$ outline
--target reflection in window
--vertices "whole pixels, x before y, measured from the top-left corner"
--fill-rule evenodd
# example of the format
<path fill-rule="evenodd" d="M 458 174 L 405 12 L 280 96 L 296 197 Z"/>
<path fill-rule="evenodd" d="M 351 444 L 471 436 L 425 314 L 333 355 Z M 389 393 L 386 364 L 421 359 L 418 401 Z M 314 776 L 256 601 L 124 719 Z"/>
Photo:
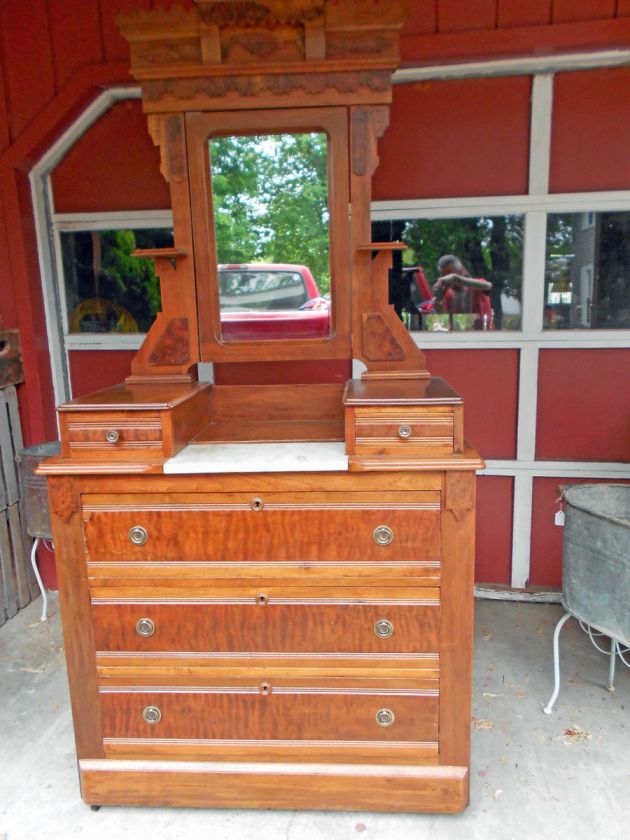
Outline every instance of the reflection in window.
<path fill-rule="evenodd" d="M 549 214 L 547 228 L 544 329 L 630 328 L 630 212 L 582 212 L 571 214 Z"/>
<path fill-rule="evenodd" d="M 299 309 L 308 299 L 305 282 L 301 274 L 297 272 L 258 269 L 253 265 L 250 271 L 232 270 L 219 266 L 219 293 L 222 310 L 286 310 Z"/>
<path fill-rule="evenodd" d="M 447 331 L 495 329 L 518 330 L 521 326 L 521 303 L 524 219 L 523 215 L 445 219 L 419 219 L 373 222 L 373 241 L 403 241 L 409 246 L 405 252 L 396 254 L 390 280 L 390 301 L 409 330 Z M 433 291 L 440 274 L 438 264 L 444 255 L 455 255 L 470 278 L 483 278 L 492 284 L 489 292 L 461 284 L 458 290 L 458 280 L 444 298 L 443 290 Z"/>
<path fill-rule="evenodd" d="M 117 229 L 119 230 L 64 232 L 60 233 L 63 269 L 64 293 L 69 333 L 143 333 L 149 329 L 161 305 L 159 282 L 154 270 L 153 261 L 130 256 L 135 248 L 173 247 L 173 232 L 168 229 Z"/>

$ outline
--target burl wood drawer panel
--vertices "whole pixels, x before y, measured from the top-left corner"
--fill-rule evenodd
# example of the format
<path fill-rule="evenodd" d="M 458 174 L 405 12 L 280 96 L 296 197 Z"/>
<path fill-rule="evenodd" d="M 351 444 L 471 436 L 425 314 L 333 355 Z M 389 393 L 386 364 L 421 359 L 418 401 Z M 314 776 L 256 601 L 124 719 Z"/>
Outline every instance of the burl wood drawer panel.
<path fill-rule="evenodd" d="M 66 457 L 79 458 L 96 458 L 129 459 L 130 456 L 161 457 L 163 453 L 163 437 L 162 420 L 159 414 L 144 414 L 132 417 L 122 412 L 113 412 L 91 417 L 85 413 L 74 413 L 60 416 L 62 445 L 63 453 Z"/>
<path fill-rule="evenodd" d="M 100 597 L 97 589 L 92 601 L 95 648 L 99 653 L 112 651 L 140 653 L 171 652 L 292 652 L 355 652 L 370 654 L 436 652 L 439 646 L 439 588 L 428 588 L 408 591 L 403 597 L 375 598 L 366 590 L 345 594 L 285 589 L 277 594 L 273 591 L 258 594 L 226 590 L 218 596 L 200 597 L 192 592 L 150 597 Z"/>
<path fill-rule="evenodd" d="M 389 561 L 437 560 L 440 556 L 440 492 L 336 493 L 203 494 L 108 497 L 87 495 L 83 497 L 83 514 L 86 551 L 89 561 L 229 561 L 233 562 L 314 560 L 335 561 Z"/>
<path fill-rule="evenodd" d="M 356 454 L 365 454 L 418 455 L 423 454 L 448 455 L 458 451 L 455 436 L 455 415 L 452 407 L 439 408 L 431 407 L 424 407 L 357 408 L 353 410 L 354 427 L 353 429 Z"/>
<path fill-rule="evenodd" d="M 311 685 L 305 680 L 296 680 L 294 684 L 279 686 L 264 682 L 250 686 L 170 687 L 100 687 L 100 698 L 104 739 L 111 739 L 260 740 L 406 741 L 426 742 L 436 740 L 438 732 L 438 691 L 434 689 L 397 688 L 395 683 L 388 688 L 354 687 L 351 682 L 334 685 Z"/>

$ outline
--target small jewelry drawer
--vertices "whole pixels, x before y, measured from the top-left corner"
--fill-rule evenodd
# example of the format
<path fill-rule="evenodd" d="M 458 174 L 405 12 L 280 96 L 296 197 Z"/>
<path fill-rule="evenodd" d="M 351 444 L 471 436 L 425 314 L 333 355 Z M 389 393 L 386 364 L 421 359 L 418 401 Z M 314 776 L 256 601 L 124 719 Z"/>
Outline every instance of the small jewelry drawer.
<path fill-rule="evenodd" d="M 86 414 L 62 416 L 63 427 L 62 434 L 64 453 L 67 457 L 93 459 L 97 457 L 128 458 L 133 455 L 161 457 L 163 448 L 163 435 L 161 418 L 157 415 L 144 415 L 130 419 L 128 415 L 113 412 L 107 416 L 87 419 Z"/>
<path fill-rule="evenodd" d="M 353 411 L 353 435 L 357 454 L 365 453 L 374 454 L 426 454 L 442 455 L 453 454 L 455 445 L 455 416 L 452 408 L 413 407 L 391 408 L 358 408 Z"/>

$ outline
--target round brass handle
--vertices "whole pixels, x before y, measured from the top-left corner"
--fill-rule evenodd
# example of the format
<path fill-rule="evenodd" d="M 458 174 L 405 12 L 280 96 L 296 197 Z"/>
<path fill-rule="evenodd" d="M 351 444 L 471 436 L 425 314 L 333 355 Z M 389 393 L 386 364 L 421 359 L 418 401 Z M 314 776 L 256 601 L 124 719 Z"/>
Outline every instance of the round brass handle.
<path fill-rule="evenodd" d="M 110 443 L 115 443 L 119 441 L 120 435 L 117 430 L 108 430 L 106 433 L 106 440 Z"/>
<path fill-rule="evenodd" d="M 375 716 L 376 721 L 378 725 L 384 727 L 388 727 L 392 725 L 395 720 L 395 716 L 393 711 L 389 709 L 383 708 L 378 711 Z"/>
<path fill-rule="evenodd" d="M 381 524 L 380 526 L 376 527 L 373 533 L 373 540 L 379 545 L 384 546 L 388 545 L 393 541 L 394 533 L 390 527 Z"/>
<path fill-rule="evenodd" d="M 260 497 L 256 497 L 251 500 L 250 505 L 251 509 L 256 512 L 264 510 L 264 502 Z"/>
<path fill-rule="evenodd" d="M 266 682 L 262 682 L 259 686 L 259 691 L 261 695 L 266 696 L 270 695 L 272 690 L 271 687 L 270 683 Z"/>
<path fill-rule="evenodd" d="M 148 532 L 144 527 L 140 526 L 133 526 L 129 531 L 128 537 L 132 544 L 137 545 L 142 545 L 146 543 L 148 539 Z"/>
<path fill-rule="evenodd" d="M 398 431 L 398 436 L 402 439 L 407 439 L 411 436 L 412 432 L 411 426 L 407 424 L 400 424 Z"/>
<path fill-rule="evenodd" d="M 143 637 L 148 637 L 153 635 L 155 631 L 155 623 L 149 618 L 143 617 L 138 620 L 136 624 L 136 630 L 137 634 Z"/>
<path fill-rule="evenodd" d="M 263 606 L 268 605 L 269 601 L 268 595 L 260 593 L 262 594 L 257 595 L 255 599 L 256 604 L 260 606 Z"/>
<path fill-rule="evenodd" d="M 162 715 L 160 709 L 156 706 L 148 706 L 143 709 L 142 714 L 143 720 L 149 724 L 154 725 L 160 722 Z"/>
<path fill-rule="evenodd" d="M 377 637 L 383 639 L 391 637 L 394 633 L 394 627 L 391 621 L 385 619 L 381 619 L 376 622 L 374 626 L 374 632 Z"/>

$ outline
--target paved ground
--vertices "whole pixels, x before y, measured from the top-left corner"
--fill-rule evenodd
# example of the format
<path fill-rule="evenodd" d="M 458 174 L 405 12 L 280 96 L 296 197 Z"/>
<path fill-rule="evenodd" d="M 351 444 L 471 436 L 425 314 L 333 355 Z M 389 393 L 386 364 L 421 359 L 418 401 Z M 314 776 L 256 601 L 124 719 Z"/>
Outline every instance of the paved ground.
<path fill-rule="evenodd" d="M 477 601 L 473 738 L 472 803 L 464 814 L 455 816 L 355 813 L 210 811 L 189 809 L 105 808 L 93 813 L 79 797 L 57 601 L 52 595 L 50 621 L 40 624 L 38 600 L 0 630 L 0 840 L 64 840 L 83 836 L 95 840 L 271 840 L 309 840 L 438 838 L 445 840 L 552 840 L 600 840 L 627 836 L 630 813 L 630 746 L 628 709 L 630 705 L 630 670 L 620 666 L 614 695 L 605 690 L 608 658 L 596 652 L 573 619 L 564 629 L 561 643 L 563 686 L 552 717 L 541 712 L 552 688 L 551 641 L 553 628 L 562 611 L 559 606 Z"/>

